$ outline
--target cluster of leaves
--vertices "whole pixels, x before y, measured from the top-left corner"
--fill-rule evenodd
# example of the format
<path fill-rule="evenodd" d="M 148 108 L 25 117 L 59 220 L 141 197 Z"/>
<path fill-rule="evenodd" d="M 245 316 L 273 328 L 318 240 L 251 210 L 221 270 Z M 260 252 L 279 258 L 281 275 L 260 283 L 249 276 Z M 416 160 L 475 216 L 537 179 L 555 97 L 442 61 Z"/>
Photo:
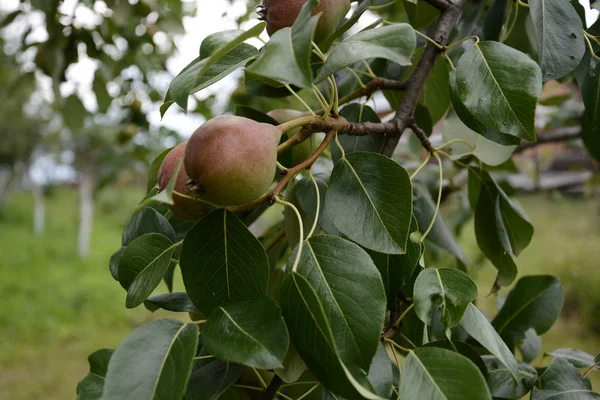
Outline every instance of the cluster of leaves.
<path fill-rule="evenodd" d="M 447 222 L 438 212 L 443 188 L 442 178 L 432 183 L 420 174 L 421 166 L 411 175 L 398 159 L 380 154 L 385 137 L 371 136 L 341 136 L 328 155 L 323 152 L 316 180 L 312 174 L 294 180 L 294 190 L 287 189 L 287 206 L 295 204 L 300 231 L 298 244 L 282 234 L 285 222 L 281 217 L 268 231 L 256 237 L 248 227 L 260 217 L 268 206 L 264 202 L 254 208 L 219 208 L 193 225 L 179 220 L 167 209 L 174 181 L 157 197 L 154 190 L 156 172 L 166 152 L 157 157 L 149 173 L 146 206 L 137 211 L 123 232 L 122 247 L 111 258 L 110 271 L 127 292 L 126 306 L 190 313 L 194 321 L 156 320 L 137 329 L 114 350 L 102 350 L 90 356 L 90 374 L 78 386 L 79 399 L 169 398 L 517 399 L 531 392 L 531 398 L 598 398 L 585 375 L 598 367 L 600 359 L 572 349 L 560 349 L 548 354 L 554 358 L 545 369 L 529 365 L 541 352 L 541 337 L 558 318 L 565 296 L 557 277 L 541 275 L 517 279 L 516 257 L 531 241 L 534 229 L 490 167 L 505 164 L 521 140 L 535 140 L 534 115 L 544 80 L 566 76 L 576 68 L 586 106 L 585 120 L 592 124 L 598 109 L 590 91 L 599 84 L 591 33 L 585 34 L 574 7 L 558 0 L 532 0 L 529 7 L 511 1 L 509 8 L 494 0 L 487 12 L 470 4 L 463 12 L 450 46 L 429 43 L 446 57 L 437 61 L 427 80 L 413 117 L 425 132 L 445 116 L 461 129 L 446 130 L 444 145 L 432 149 L 422 168 L 433 154 L 443 175 L 441 155 L 457 161 L 453 168 L 468 170 L 468 207 L 473 212 L 478 247 L 499 271 L 492 291 L 516 283 L 491 321 L 474 304 L 479 289 L 468 274 L 467 262 Z M 319 16 L 310 16 L 316 1 L 307 1 L 294 25 L 276 32 L 261 50 L 245 42 L 264 31 L 264 22 L 246 31 L 218 32 L 204 39 L 197 58 L 173 80 L 162 109 L 163 114 L 174 102 L 186 109 L 188 96 L 223 78 L 240 67 L 245 67 L 245 87 L 251 94 L 282 96 L 284 91 L 314 94 L 323 104 L 323 116 L 334 118 L 345 94 L 360 90 L 363 76 L 392 78 L 414 74 L 414 65 L 425 54 L 414 30 L 424 36 L 432 30 L 438 11 L 427 3 L 394 2 L 393 11 L 380 10 L 389 23 L 380 26 L 380 20 L 358 33 L 343 37 L 367 9 L 380 11 L 368 0 L 360 1 L 350 18 L 313 53 L 313 34 Z M 512 26 L 519 26 L 517 11 L 524 6 L 532 15 L 537 41 L 537 61 L 506 41 Z M 381 123 L 376 111 L 362 103 L 347 104 L 338 113 L 350 122 Z M 440 248 L 457 258 L 457 269 L 425 264 Z M 269 122 L 264 112 L 240 106 L 238 114 Z M 402 91 L 383 91 L 392 108 L 403 102 Z M 173 274 L 179 266 L 186 292 L 173 292 Z M 149 297 L 164 279 L 170 293 Z M 470 36 L 482 28 L 482 40 Z M 516 24 L 504 23 L 510 13 Z M 322 92 L 332 93 L 329 104 Z"/>

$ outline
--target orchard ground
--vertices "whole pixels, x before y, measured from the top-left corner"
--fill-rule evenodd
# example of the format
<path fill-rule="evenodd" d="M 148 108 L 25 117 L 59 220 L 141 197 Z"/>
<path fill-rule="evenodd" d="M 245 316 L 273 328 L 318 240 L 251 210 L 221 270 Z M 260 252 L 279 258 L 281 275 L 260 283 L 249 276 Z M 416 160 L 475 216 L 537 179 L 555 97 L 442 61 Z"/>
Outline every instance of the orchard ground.
<path fill-rule="evenodd" d="M 87 354 L 104 347 L 113 348 L 138 325 L 167 314 L 151 314 L 142 307 L 132 310 L 124 309 L 125 291 L 112 279 L 108 270 L 108 258 L 120 243 L 121 230 L 142 193 L 122 188 L 112 188 L 97 195 L 92 250 L 89 259 L 81 260 L 76 256 L 76 234 L 78 215 L 76 190 L 61 188 L 51 192 L 48 197 L 46 231 L 42 237 L 37 238 L 32 235 L 32 198 L 26 193 L 16 195 L 11 198 L 5 215 L 0 218 L 0 290 L 2 297 L 0 318 L 0 400 L 25 400 L 38 399 L 53 400 L 74 399 L 76 383 L 88 373 Z M 542 339 L 544 349 L 576 346 L 592 354 L 600 352 L 600 325 L 591 317 L 600 310 L 600 277 L 597 273 L 598 244 L 600 240 L 600 203 L 596 200 L 569 200 L 541 194 L 519 198 L 529 215 L 536 230 L 531 244 L 518 259 L 520 276 L 532 274 L 557 274 L 565 286 L 567 298 L 561 319 Z M 496 273 L 488 262 L 475 274 L 480 293 L 480 304 L 493 316 L 496 297 L 485 298 Z M 461 242 L 470 261 L 478 260 L 479 255 L 470 224 L 464 229 Z M 600 388 L 600 373 L 591 372 L 590 376 L 596 390 Z M 175 284 L 175 291 L 183 286 L 179 278 Z"/>

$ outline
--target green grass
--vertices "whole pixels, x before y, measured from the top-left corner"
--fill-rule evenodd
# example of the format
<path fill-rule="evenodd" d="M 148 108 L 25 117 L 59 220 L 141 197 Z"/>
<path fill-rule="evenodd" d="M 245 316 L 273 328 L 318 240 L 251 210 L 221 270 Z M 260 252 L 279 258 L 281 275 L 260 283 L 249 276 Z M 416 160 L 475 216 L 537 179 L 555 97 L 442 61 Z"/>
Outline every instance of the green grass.
<path fill-rule="evenodd" d="M 2 296 L 0 311 L 0 400 L 28 400 L 35 399 L 54 400 L 75 399 L 75 385 L 88 372 L 87 355 L 97 349 L 105 347 L 113 348 L 138 325 L 166 314 L 150 314 L 143 307 L 132 310 L 125 309 L 125 291 L 112 278 L 108 270 L 108 258 L 120 245 L 121 231 L 135 205 L 142 195 L 142 190 L 112 188 L 97 196 L 92 250 L 89 258 L 82 260 L 76 256 L 76 241 L 78 214 L 77 193 L 69 189 L 56 190 L 48 200 L 46 233 L 38 239 L 32 235 L 32 198 L 27 192 L 12 197 L 7 212 L 0 220 L 0 292 Z M 517 259 L 521 275 L 547 273 L 559 275 L 569 294 L 569 299 L 561 320 L 543 338 L 544 350 L 562 347 L 577 347 L 594 354 L 600 351 L 600 333 L 592 331 L 594 307 L 600 305 L 597 257 L 600 240 L 600 220 L 597 201 L 554 201 L 544 196 L 521 198 L 536 228 L 532 245 Z M 492 316 L 494 312 L 494 297 L 486 298 L 496 271 L 486 263 L 475 272 L 481 294 L 480 303 Z M 471 227 L 467 227 L 462 243 L 470 260 L 475 260 L 478 254 Z M 592 375 L 596 389 L 600 387 L 598 379 L 600 372 Z"/>

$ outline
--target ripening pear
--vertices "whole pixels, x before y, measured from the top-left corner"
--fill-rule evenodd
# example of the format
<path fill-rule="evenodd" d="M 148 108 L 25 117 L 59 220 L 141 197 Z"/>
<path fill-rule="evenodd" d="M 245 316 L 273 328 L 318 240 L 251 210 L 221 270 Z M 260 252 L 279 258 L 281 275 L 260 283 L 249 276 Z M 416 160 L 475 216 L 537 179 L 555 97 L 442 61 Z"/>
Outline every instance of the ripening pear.
<path fill-rule="evenodd" d="M 308 0 L 265 0 L 263 12 L 264 19 L 267 23 L 267 32 L 271 36 L 280 29 L 292 26 L 299 14 L 302 7 Z M 335 31 L 350 9 L 350 0 L 320 0 L 320 4 L 313 9 L 313 15 L 322 12 L 315 33 L 315 41 L 318 42 L 328 37 Z"/>
<path fill-rule="evenodd" d="M 292 148 L 292 164 L 285 166 L 290 168 L 295 166 L 304 161 L 316 151 L 322 141 L 324 134 L 320 133 L 314 133 L 308 138 Z M 303 112 L 291 109 L 278 109 L 266 113 L 280 124 L 282 124 L 307 115 Z M 301 130 L 301 126 L 285 133 L 289 139 Z"/>
<path fill-rule="evenodd" d="M 193 184 L 194 196 L 219 205 L 239 205 L 253 201 L 265 193 L 273 181 L 276 171 L 277 149 L 282 133 L 280 129 L 272 125 L 258 122 L 240 116 L 219 116 L 210 120 L 197 129 L 188 141 L 184 159 L 185 169 Z"/>
<path fill-rule="evenodd" d="M 188 195 L 189 188 L 187 184 L 189 178 L 184 168 L 183 161 L 187 142 L 183 142 L 172 149 L 165 157 L 159 169 L 157 177 L 157 185 L 159 190 L 164 190 L 173 176 L 179 160 L 182 160 L 181 166 L 175 182 L 174 191 L 180 193 Z M 192 199 L 186 198 L 174 193 L 173 198 L 174 203 L 171 208 L 175 215 L 185 220 L 191 220 L 195 221 L 199 220 L 214 209 L 208 205 Z"/>

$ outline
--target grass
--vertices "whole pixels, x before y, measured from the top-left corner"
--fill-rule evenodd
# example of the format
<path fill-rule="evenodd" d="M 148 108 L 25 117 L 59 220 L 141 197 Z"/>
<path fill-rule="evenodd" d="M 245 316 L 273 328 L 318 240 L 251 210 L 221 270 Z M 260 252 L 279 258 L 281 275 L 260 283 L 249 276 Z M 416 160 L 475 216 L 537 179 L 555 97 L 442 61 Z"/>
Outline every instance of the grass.
<path fill-rule="evenodd" d="M 55 190 L 48 199 L 46 233 L 38 239 L 32 235 L 32 199 L 28 193 L 18 194 L 11 199 L 7 213 L 0 220 L 0 292 L 2 296 L 0 311 L 0 400 L 74 399 L 76 383 L 88 373 L 87 355 L 101 347 L 113 348 L 138 325 L 166 314 L 150 314 L 143 307 L 132 310 L 125 309 L 125 291 L 112 279 L 108 270 L 108 258 L 120 245 L 121 231 L 142 192 L 127 189 L 112 188 L 98 195 L 91 255 L 83 261 L 76 256 L 76 241 L 78 214 L 76 191 L 69 189 Z M 596 272 L 600 227 L 597 201 L 555 201 L 543 196 L 521 198 L 536 228 L 532 245 L 517 259 L 521 275 L 546 273 L 559 274 L 570 296 L 562 318 L 543 338 L 544 349 L 563 347 L 578 347 L 595 355 L 600 350 L 600 334 L 592 330 L 594 304 L 600 305 L 600 295 L 597 290 L 600 278 Z M 475 271 L 481 294 L 480 304 L 493 316 L 494 310 L 494 297 L 485 298 L 496 271 L 487 263 Z M 467 227 L 462 243 L 470 260 L 477 259 L 478 254 L 471 227 Z M 600 388 L 599 373 L 591 373 L 596 388 Z"/>

